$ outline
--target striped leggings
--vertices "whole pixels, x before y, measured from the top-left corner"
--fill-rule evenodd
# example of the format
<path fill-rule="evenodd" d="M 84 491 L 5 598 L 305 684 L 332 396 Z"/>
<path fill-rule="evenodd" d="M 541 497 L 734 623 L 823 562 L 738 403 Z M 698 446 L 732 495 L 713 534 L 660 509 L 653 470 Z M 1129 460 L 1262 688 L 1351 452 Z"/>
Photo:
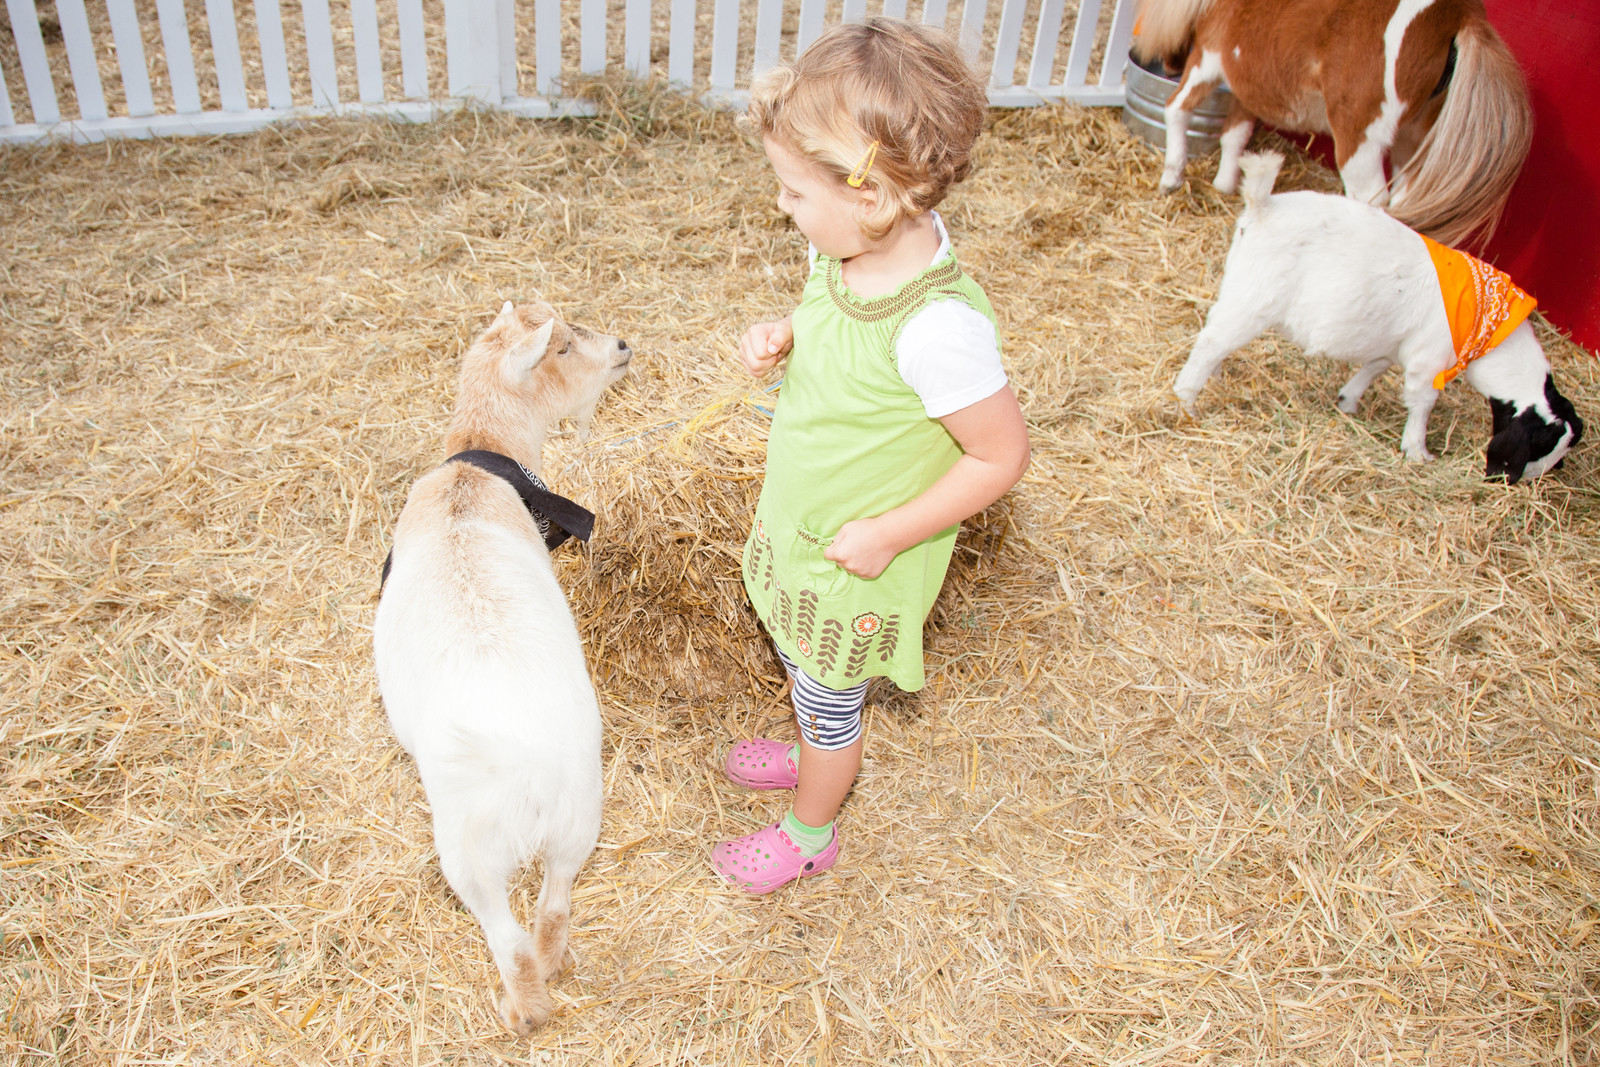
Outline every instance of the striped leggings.
<path fill-rule="evenodd" d="M 805 742 L 813 748 L 828 751 L 846 748 L 859 739 L 862 731 L 861 714 L 869 679 L 842 691 L 827 688 L 803 672 L 780 648 L 778 654 L 793 684 L 791 697 L 799 730 Z"/>

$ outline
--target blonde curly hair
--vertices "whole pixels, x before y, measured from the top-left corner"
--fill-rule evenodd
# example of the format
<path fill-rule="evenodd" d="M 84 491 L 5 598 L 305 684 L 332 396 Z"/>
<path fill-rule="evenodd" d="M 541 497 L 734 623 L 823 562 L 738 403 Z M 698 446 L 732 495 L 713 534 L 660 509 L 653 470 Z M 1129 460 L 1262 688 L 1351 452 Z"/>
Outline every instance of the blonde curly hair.
<path fill-rule="evenodd" d="M 988 99 L 980 81 L 962 57 L 953 39 L 939 30 L 893 18 L 872 17 L 860 22 L 835 26 L 820 36 L 794 64 L 778 67 L 764 74 L 753 88 L 749 107 L 738 123 L 749 136 L 772 139 L 843 183 L 864 157 L 873 140 L 879 149 L 862 186 L 876 192 L 876 208 L 859 224 L 864 237 L 880 240 L 904 219 L 934 208 L 971 169 L 971 151 L 985 119 Z"/>

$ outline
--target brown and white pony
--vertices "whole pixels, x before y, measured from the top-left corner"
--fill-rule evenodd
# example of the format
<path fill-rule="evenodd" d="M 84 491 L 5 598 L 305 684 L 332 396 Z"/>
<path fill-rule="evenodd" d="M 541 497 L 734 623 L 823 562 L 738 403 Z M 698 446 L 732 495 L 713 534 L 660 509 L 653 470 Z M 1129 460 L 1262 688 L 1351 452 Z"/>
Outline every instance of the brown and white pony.
<path fill-rule="evenodd" d="M 1483 0 L 1143 0 L 1134 51 L 1140 61 L 1182 65 L 1182 81 L 1166 107 L 1167 151 L 1160 189 L 1171 192 L 1183 183 L 1187 127 L 1194 108 L 1224 79 L 1235 96 L 1223 133 L 1216 188 L 1230 194 L 1237 184 L 1239 159 L 1257 118 L 1285 130 L 1333 134 L 1336 162 L 1348 196 L 1381 207 L 1412 228 L 1450 245 L 1490 234 L 1528 152 L 1533 119 L 1520 69 L 1486 18 Z M 1385 156 L 1394 171 L 1386 178 Z"/>

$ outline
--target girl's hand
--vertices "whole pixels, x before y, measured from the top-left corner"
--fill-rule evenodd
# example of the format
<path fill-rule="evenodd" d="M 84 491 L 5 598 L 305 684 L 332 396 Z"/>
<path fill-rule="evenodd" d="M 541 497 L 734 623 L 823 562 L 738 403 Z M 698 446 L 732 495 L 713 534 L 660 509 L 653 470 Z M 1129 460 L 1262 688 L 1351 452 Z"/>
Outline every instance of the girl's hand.
<path fill-rule="evenodd" d="M 752 376 L 761 377 L 776 366 L 792 348 L 793 336 L 791 317 L 786 317 L 780 321 L 755 324 L 747 331 L 740 343 L 739 356 L 745 368 Z"/>
<path fill-rule="evenodd" d="M 904 546 L 897 546 L 891 538 L 891 534 L 878 519 L 869 518 L 846 522 L 823 552 L 823 557 L 836 563 L 844 570 L 862 579 L 872 579 L 878 577 Z"/>
<path fill-rule="evenodd" d="M 1007 385 L 991 396 L 939 419 L 964 452 L 937 482 L 913 500 L 876 516 L 845 523 L 822 555 L 858 578 L 877 578 L 900 552 L 981 511 L 1015 485 L 1029 464 L 1030 452 L 1025 422 L 1012 390 Z"/>

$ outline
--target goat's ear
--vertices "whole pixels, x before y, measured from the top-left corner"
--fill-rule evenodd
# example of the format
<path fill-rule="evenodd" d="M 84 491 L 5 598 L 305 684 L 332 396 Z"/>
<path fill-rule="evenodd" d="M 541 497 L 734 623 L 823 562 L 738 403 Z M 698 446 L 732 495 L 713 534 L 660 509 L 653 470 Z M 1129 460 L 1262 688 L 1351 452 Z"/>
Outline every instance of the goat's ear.
<path fill-rule="evenodd" d="M 513 384 L 523 382 L 547 352 L 556 322 L 554 317 L 539 327 L 530 338 L 514 347 L 506 354 L 504 366 L 506 375 Z"/>
<path fill-rule="evenodd" d="M 1552 376 L 1547 374 L 1544 391 L 1546 400 L 1554 415 L 1565 422 L 1574 431 L 1570 446 L 1574 447 L 1581 441 L 1584 430 L 1584 423 L 1569 400 L 1558 391 L 1554 385 Z"/>

